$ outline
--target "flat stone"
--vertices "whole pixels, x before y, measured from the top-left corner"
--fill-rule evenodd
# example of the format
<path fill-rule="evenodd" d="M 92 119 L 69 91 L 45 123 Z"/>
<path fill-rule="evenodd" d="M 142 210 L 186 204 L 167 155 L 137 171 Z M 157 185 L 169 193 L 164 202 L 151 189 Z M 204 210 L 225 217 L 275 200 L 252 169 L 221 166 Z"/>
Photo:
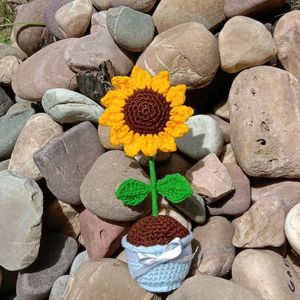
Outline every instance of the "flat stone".
<path fill-rule="evenodd" d="M 221 67 L 225 72 L 232 73 L 236 73 L 247 68 L 262 65 L 275 57 L 277 53 L 277 49 L 271 34 L 263 24 L 253 19 L 243 16 L 237 16 L 228 20 L 220 32 L 218 37 L 221 62 Z"/>
<path fill-rule="evenodd" d="M 300 221 L 299 223 L 300 217 L 300 203 L 298 203 L 289 211 L 286 217 L 285 224 L 285 233 L 290 245 L 291 245 L 293 249 L 296 253 L 300 255 Z"/>
<path fill-rule="evenodd" d="M 151 16 L 147 14 L 137 11 L 125 6 L 119 6 L 121 7 L 111 8 L 107 11 L 106 23 L 107 21 L 107 27 L 110 33 L 117 44 L 121 47 L 129 51 L 136 52 L 141 52 L 150 44 L 154 37 L 155 27 Z"/>
<path fill-rule="evenodd" d="M 226 99 L 222 101 L 217 103 L 213 108 L 213 113 L 218 116 L 228 121 L 230 120 L 229 111 L 229 107 L 228 100 Z"/>
<path fill-rule="evenodd" d="M 131 158 L 127 157 L 123 151 L 116 150 L 112 150 L 101 155 L 95 162 L 83 181 L 80 188 L 80 195 L 83 205 L 89 210 L 101 218 L 113 221 L 132 221 L 141 217 L 150 211 L 151 205 L 150 197 L 147 197 L 140 205 L 133 207 L 125 206 L 121 201 L 116 198 L 115 193 L 116 190 L 122 182 L 130 178 L 142 181 L 149 184 L 148 175 L 143 171 L 138 162 Z"/>
<path fill-rule="evenodd" d="M 0 225 L 1 229 L 0 234 L 1 245 L 0 252 L 0 265 L 9 270 L 19 270 L 25 268 L 34 262 L 38 255 L 40 245 L 41 231 L 41 220 L 43 212 L 43 194 L 36 182 L 17 173 L 9 171 L 2 171 L 0 174 Z"/>
<path fill-rule="evenodd" d="M 220 155 L 219 156 L 220 161 L 224 164 L 228 163 L 233 164 L 237 164 L 233 151 L 231 144 L 231 143 L 224 145 L 223 149 Z"/>
<path fill-rule="evenodd" d="M 127 300 L 137 299 L 142 300 L 154 300 L 154 295 L 141 288 L 136 281 L 132 279 L 128 269 L 127 264 L 118 260 L 109 258 L 105 258 L 98 261 L 89 261 L 82 265 L 71 277 L 67 290 L 65 300 L 72 300 L 101 299 L 110 300 L 114 300 L 118 299 Z"/>
<path fill-rule="evenodd" d="M 42 102 L 43 109 L 56 121 L 64 123 L 76 123 L 85 121 L 89 121 L 97 123 L 99 118 L 103 111 L 103 110 L 99 105 L 89 98 L 79 93 L 65 89 L 58 89 L 50 89 L 43 95 Z"/>
<path fill-rule="evenodd" d="M 4 89 L 0 87 L 0 117 L 1 117 L 6 114 L 6 113 L 8 110 L 14 103 L 7 94 Z"/>
<path fill-rule="evenodd" d="M 234 246 L 248 248 L 262 248 L 268 246 L 279 247 L 285 243 L 284 225 L 286 214 L 286 207 L 283 201 L 277 197 L 270 198 L 263 201 L 259 201 L 253 204 L 248 211 L 234 221 L 234 226 L 235 230 L 232 242 Z"/>
<path fill-rule="evenodd" d="M 16 289 L 18 299 L 31 300 L 37 300 L 44 299 L 49 294 L 56 279 L 66 273 L 76 255 L 78 246 L 75 239 L 60 234 L 46 233 L 48 234 L 42 237 L 41 244 L 38 257 L 33 264 L 19 272 Z"/>
<path fill-rule="evenodd" d="M 10 157 L 11 153 L 13 149 L 17 139 L 26 123 L 30 117 L 34 114 L 34 109 L 24 109 L 18 111 L 7 114 L 0 118 L 0 159 L 2 160 Z"/>
<path fill-rule="evenodd" d="M 26 59 L 27 57 L 27 56 L 21 49 L 8 44 L 0 43 L 0 58 L 2 58 L 6 56 L 14 56 L 20 60 L 22 61 Z"/>
<path fill-rule="evenodd" d="M 204 197 L 207 203 L 211 203 L 219 199 L 229 193 L 234 191 L 234 186 L 231 178 L 227 170 L 224 165 L 222 165 L 215 154 L 211 153 L 197 163 L 191 168 L 186 172 L 186 177 L 191 183 L 195 191 Z"/>
<path fill-rule="evenodd" d="M 224 197 L 213 203 L 208 205 L 207 207 L 211 215 L 222 215 L 239 216 L 248 210 L 250 206 L 251 202 L 250 193 L 250 184 L 249 180 L 245 174 L 244 174 L 239 166 L 235 164 L 224 164 L 232 180 L 235 190 L 229 194 Z"/>
<path fill-rule="evenodd" d="M 186 123 L 189 127 L 189 132 L 181 138 L 178 138 L 176 141 L 178 149 L 184 154 L 193 159 L 198 160 L 203 158 L 210 153 L 214 153 L 218 156 L 221 152 L 223 147 L 223 137 L 221 129 L 218 123 L 212 118 L 208 116 L 204 115 L 197 115 L 190 117 Z"/>
<path fill-rule="evenodd" d="M 137 64 L 149 72 L 152 76 L 156 75 L 163 70 L 168 70 L 171 84 L 173 85 L 184 84 L 190 89 L 197 89 L 208 85 L 213 80 L 220 63 L 218 47 L 216 38 L 201 24 L 196 22 L 187 22 L 175 26 L 157 35 L 149 46 L 145 50 L 138 59 Z"/>
<path fill-rule="evenodd" d="M 295 76 L 288 72 L 271 66 L 260 66 L 247 69 L 240 73 L 235 79 L 230 90 L 229 99 L 229 103 L 231 130 L 231 142 L 235 157 L 239 165 L 247 175 L 255 177 L 283 177 L 296 178 L 300 176 L 300 134 L 297 129 L 300 123 L 300 119 L 297 112 L 300 105 L 300 85 Z"/>
<path fill-rule="evenodd" d="M 43 113 L 39 113 L 32 115 L 25 125 L 18 138 L 12 153 L 9 165 L 9 170 L 17 172 L 25 176 L 34 180 L 38 180 L 42 178 L 41 174 L 33 160 L 33 154 L 41 149 L 45 145 L 54 138 L 62 134 L 64 129 L 58 124 L 51 119 L 47 114 Z"/>
<path fill-rule="evenodd" d="M 90 260 L 90 259 L 86 250 L 85 250 L 76 255 L 76 256 L 71 266 L 70 271 L 70 275 L 72 275 L 79 269 L 81 265 Z"/>
<path fill-rule="evenodd" d="M 167 300 L 181 300 L 185 299 L 202 300 L 217 300 L 221 299 L 232 300 L 238 299 L 249 300 L 263 300 L 263 299 L 245 288 L 228 280 L 227 280 L 213 276 L 205 275 L 198 274 L 198 275 L 185 280 L 181 287 L 177 290 L 171 295 L 167 297 Z"/>
<path fill-rule="evenodd" d="M 226 121 L 220 117 L 216 115 L 212 114 L 208 114 L 208 116 L 214 119 L 218 124 L 221 130 L 223 138 L 224 138 L 224 143 L 226 144 L 230 143 L 230 123 Z"/>
<path fill-rule="evenodd" d="M 80 204 L 80 198 L 79 191 L 81 182 L 96 160 L 104 151 L 100 144 L 98 137 L 96 128 L 89 122 L 83 122 L 73 127 L 60 136 L 54 139 L 41 149 L 34 154 L 34 161 L 36 164 L 42 175 L 46 180 L 47 185 L 51 192 L 59 199 L 64 202 L 71 204 Z"/>
<path fill-rule="evenodd" d="M 37 102 L 41 101 L 44 94 L 47 90 L 55 88 L 66 88 L 72 90 L 77 89 L 76 77 L 74 72 L 72 72 L 66 64 L 63 57 L 65 52 L 66 47 L 74 42 L 74 39 L 66 39 L 64 40 L 53 43 L 42 49 L 30 57 L 20 65 L 14 74 L 12 82 L 12 87 L 15 94 L 21 98 Z"/>
<path fill-rule="evenodd" d="M 198 1 L 190 0 L 185 1 L 183 6 L 181 0 L 161 0 L 155 10 L 153 16 L 154 22 L 157 29 L 159 33 L 177 25 L 183 23 L 187 22 L 192 21 L 198 22 L 204 25 L 208 30 L 212 30 L 225 20 L 224 7 L 224 0 L 215 0 L 211 1 L 199 0 Z"/>
<path fill-rule="evenodd" d="M 20 63 L 18 59 L 14 56 L 6 56 L 2 58 L 0 58 L 0 84 L 7 86 L 10 86 L 11 84 L 12 78 L 14 73 L 18 67 Z"/>
<path fill-rule="evenodd" d="M 120 247 L 122 238 L 128 231 L 130 225 L 126 222 L 109 222 L 101 219 L 91 212 L 86 209 L 80 213 L 80 222 L 81 234 L 90 259 L 93 260 L 98 260 L 104 257 L 109 257 Z"/>
<path fill-rule="evenodd" d="M 100 142 L 105 149 L 112 150 L 123 150 L 124 147 L 123 144 L 122 144 L 115 146 L 111 144 L 110 139 L 110 135 L 111 127 L 109 126 L 105 126 L 99 125 L 98 128 L 98 134 Z"/>
<path fill-rule="evenodd" d="M 55 280 L 55 281 L 51 289 L 50 295 L 49 296 L 49 300 L 64 300 L 64 299 L 66 292 L 67 287 L 70 279 L 70 275 L 64 275 L 59 277 Z"/>
<path fill-rule="evenodd" d="M 256 294 L 267 300 L 276 299 L 285 299 L 294 300 L 299 299 L 300 295 L 299 285 L 300 287 L 300 280 L 297 274 L 291 265 L 280 255 L 270 250 L 262 250 L 248 249 L 239 253 L 234 261 L 232 268 L 232 278 L 234 282 L 252 291 Z"/>
<path fill-rule="evenodd" d="M 147 12 L 148 12 L 152 9 L 155 4 L 157 0 L 142 0 L 144 1 L 136 0 L 104 0 L 106 1 L 100 0 L 92 0 L 93 3 L 95 7 L 99 10 L 106 10 L 112 7 L 127 6 L 138 11 Z"/>

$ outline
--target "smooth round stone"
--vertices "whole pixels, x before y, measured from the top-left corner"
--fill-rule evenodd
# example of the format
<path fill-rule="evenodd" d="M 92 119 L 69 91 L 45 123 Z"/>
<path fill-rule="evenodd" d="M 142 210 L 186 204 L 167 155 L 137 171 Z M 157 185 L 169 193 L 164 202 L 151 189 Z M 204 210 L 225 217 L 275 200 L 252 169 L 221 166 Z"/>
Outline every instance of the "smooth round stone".
<path fill-rule="evenodd" d="M 117 146 L 112 145 L 110 141 L 110 135 L 111 127 L 109 126 L 105 126 L 99 125 L 98 128 L 98 134 L 100 142 L 105 149 L 112 150 L 123 150 L 124 147 L 123 144 L 121 144 Z"/>
<path fill-rule="evenodd" d="M 91 26 L 90 33 L 92 33 L 103 30 L 108 30 L 106 21 L 107 11 L 101 11 L 96 13 L 95 12 L 92 16 L 91 21 Z"/>
<path fill-rule="evenodd" d="M 26 59 L 27 57 L 27 55 L 19 48 L 15 47 L 11 45 L 5 44 L 0 43 L 0 58 L 2 58 L 6 56 L 14 56 L 20 60 L 22 61 Z"/>
<path fill-rule="evenodd" d="M 149 185 L 149 180 L 147 175 L 140 166 L 134 159 L 127 157 L 123 151 L 116 150 L 112 150 L 101 155 L 96 161 L 82 182 L 80 189 L 80 195 L 83 205 L 92 212 L 101 218 L 113 221 L 132 221 L 141 217 L 150 211 L 151 205 L 150 197 L 147 197 L 140 205 L 133 207 L 125 206 L 121 201 L 117 199 L 114 193 L 122 182 L 130 178 L 138 179 Z"/>
<path fill-rule="evenodd" d="M 117 300 L 115 299 L 130 300 L 136 299 L 143 300 L 154 300 L 154 295 L 141 288 L 136 281 L 132 279 L 128 269 L 127 264 L 118 260 L 109 258 L 105 258 L 98 261 L 89 261 L 82 265 L 71 277 L 67 290 L 65 300 L 79 300 L 94 299 Z"/>
<path fill-rule="evenodd" d="M 290 210 L 286 217 L 285 224 L 285 233 L 288 240 L 293 249 L 296 253 L 300 255 L 300 203 L 298 203 Z"/>
<path fill-rule="evenodd" d="M 49 296 L 49 300 L 64 300 L 66 292 L 67 287 L 70 279 L 70 275 L 64 275 L 58 278 L 57 278 L 53 285 Z"/>
<path fill-rule="evenodd" d="M 137 11 L 125 6 L 121 6 L 116 8 L 110 8 L 107 12 L 106 23 L 107 21 L 107 27 L 110 33 L 117 44 L 121 47 L 129 51 L 138 52 L 142 51 L 150 44 L 154 37 L 155 27 L 151 16 L 147 14 Z"/>
<path fill-rule="evenodd" d="M 208 116 L 204 115 L 196 115 L 188 118 L 187 124 L 189 127 L 189 131 L 184 137 L 176 139 L 177 147 L 182 153 L 195 160 L 199 160 L 203 158 L 210 153 L 214 153 L 218 156 L 221 152 L 223 147 L 223 138 L 222 133 L 220 127 L 216 121 L 212 118 Z"/>
<path fill-rule="evenodd" d="M 8 110 L 14 103 L 10 98 L 2 87 L 0 87 L 0 117 L 1 117 L 6 114 L 6 113 Z"/>
<path fill-rule="evenodd" d="M 201 24 L 196 22 L 187 22 L 175 26 L 157 35 L 149 46 L 145 50 L 138 59 L 137 64 L 149 72 L 153 76 L 164 70 L 168 69 L 171 85 L 184 84 L 190 89 L 197 89 L 208 85 L 213 79 L 219 67 L 220 62 L 217 39 Z"/>
<path fill-rule="evenodd" d="M 17 172 L 25 176 L 34 180 L 38 180 L 42 178 L 41 174 L 33 160 L 33 154 L 40 149 L 50 141 L 63 133 L 63 129 L 60 125 L 53 121 L 51 117 L 44 113 L 40 113 L 32 115 L 25 125 L 18 138 L 12 153 L 9 165 L 9 170 Z"/>
<path fill-rule="evenodd" d="M 236 284 L 231 281 L 220 278 L 214 276 L 204 275 L 199 274 L 190 278 L 189 278 L 183 282 L 182 286 L 169 296 L 168 295 L 167 300 L 185 300 L 183 299 L 192 300 L 218 300 L 222 299 L 231 300 L 243 299 L 244 300 L 264 300 L 261 297 L 241 286 Z"/>
<path fill-rule="evenodd" d="M 25 269 L 20 271 L 18 276 L 16 289 L 18 299 L 29 300 L 43 300 L 49 293 L 54 283 L 60 276 L 64 275 L 72 263 L 76 255 L 78 247 L 76 240 L 70 237 L 59 234 L 48 233 L 42 237 L 38 258 L 37 258 L 34 263 Z"/>
<path fill-rule="evenodd" d="M 34 109 L 32 104 L 34 104 L 34 102 L 23 100 L 25 101 L 18 102 L 12 105 L 7 112 L 8 113 L 13 113 L 17 111 L 29 108 L 33 108 Z"/>
<path fill-rule="evenodd" d="M 25 268 L 34 262 L 37 257 L 40 245 L 41 231 L 41 220 L 43 212 L 43 194 L 36 182 L 17 173 L 9 171 L 2 171 L 0 174 L 0 235 L 1 244 L 0 251 L 0 265 L 9 270 L 19 270 Z"/>
<path fill-rule="evenodd" d="M 10 86 L 11 84 L 12 78 L 14 73 L 18 67 L 20 63 L 20 61 L 14 56 L 6 56 L 2 58 L 0 58 L 0 84 L 6 86 Z"/>
<path fill-rule="evenodd" d="M 136 0 L 92 0 L 93 3 L 95 7 L 99 10 L 106 10 L 112 7 L 126 6 L 138 11 L 147 12 L 148 12 L 152 9 L 155 4 L 157 0 L 142 0 L 144 1 Z"/>
<path fill-rule="evenodd" d="M 73 275 L 81 266 L 81 265 L 90 260 L 90 259 L 86 250 L 85 250 L 76 255 L 75 259 L 74 259 L 70 269 L 70 275 Z"/>
<path fill-rule="evenodd" d="M 2 160 L 10 157 L 12 151 L 15 145 L 16 141 L 22 130 L 29 118 L 33 115 L 35 111 L 31 109 L 25 109 L 9 113 L 0 118 L 0 159 Z"/>

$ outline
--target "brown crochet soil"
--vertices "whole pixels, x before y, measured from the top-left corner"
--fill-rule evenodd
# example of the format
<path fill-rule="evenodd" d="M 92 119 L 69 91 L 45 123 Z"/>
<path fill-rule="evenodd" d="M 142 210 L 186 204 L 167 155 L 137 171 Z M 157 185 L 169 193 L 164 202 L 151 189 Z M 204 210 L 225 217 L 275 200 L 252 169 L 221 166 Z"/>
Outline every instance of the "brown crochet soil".
<path fill-rule="evenodd" d="M 136 246 L 144 246 L 165 245 L 171 242 L 175 237 L 183 238 L 189 234 L 188 228 L 186 228 L 176 220 L 169 216 L 159 216 L 155 217 L 151 216 L 148 216 L 141 219 L 131 227 L 128 233 L 127 237 L 127 241 L 132 244 Z"/>

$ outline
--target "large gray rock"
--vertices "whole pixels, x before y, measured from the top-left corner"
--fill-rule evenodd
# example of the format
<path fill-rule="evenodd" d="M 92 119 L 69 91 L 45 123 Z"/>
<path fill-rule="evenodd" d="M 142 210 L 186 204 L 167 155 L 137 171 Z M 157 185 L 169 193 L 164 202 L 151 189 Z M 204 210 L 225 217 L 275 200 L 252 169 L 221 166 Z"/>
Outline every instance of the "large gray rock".
<path fill-rule="evenodd" d="M 41 220 L 43 212 L 43 194 L 36 182 L 17 173 L 3 170 L 0 174 L 0 229 L 1 227 L 0 236 L 1 243 L 0 252 L 0 265 L 9 270 L 19 270 L 25 268 L 34 262 L 37 257 L 40 245 L 41 231 Z"/>
<path fill-rule="evenodd" d="M 6 114 L 6 113 L 8 110 L 14 103 L 6 93 L 4 89 L 0 87 L 0 117 L 1 117 Z"/>

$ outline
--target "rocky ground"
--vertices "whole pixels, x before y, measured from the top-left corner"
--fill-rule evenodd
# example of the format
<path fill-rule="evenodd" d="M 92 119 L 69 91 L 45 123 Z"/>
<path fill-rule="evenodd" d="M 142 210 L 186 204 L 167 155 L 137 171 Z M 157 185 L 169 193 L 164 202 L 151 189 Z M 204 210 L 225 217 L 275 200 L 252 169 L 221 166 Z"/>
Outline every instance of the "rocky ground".
<path fill-rule="evenodd" d="M 37 300 L 47 299 L 56 300 L 104 300 L 181 299 L 198 300 L 236 299 L 251 300 L 300 300 L 300 35 L 300 1 L 270 0 L 147 0 L 143 1 L 129 0 L 34 0 L 28 3 L 17 1 L 8 1 L 2 16 L 1 32 L 5 37 L 0 46 L 0 299 Z M 110 87 L 109 76 L 129 74 L 136 63 L 154 75 L 161 70 L 169 70 L 172 84 L 187 84 L 187 103 L 195 109 L 195 114 L 187 121 L 191 132 L 177 140 L 178 152 L 170 154 L 160 154 L 156 159 L 158 178 L 178 171 L 193 184 L 194 195 L 184 203 L 173 206 L 161 198 L 159 214 L 173 217 L 194 233 L 194 249 L 198 248 L 188 277 L 181 287 L 171 294 L 155 295 L 145 291 L 130 277 L 124 252 L 119 242 L 134 222 L 150 211 L 150 201 L 144 201 L 137 210 L 124 206 L 113 194 L 123 180 L 132 177 L 149 183 L 147 159 L 141 155 L 133 159 L 127 157 L 120 147 L 111 146 L 109 139 L 109 128 L 98 126 L 98 118 L 103 111 L 98 101 Z M 15 19 L 9 46 L 7 36 L 9 22 L 3 14 L 9 11 Z"/>

